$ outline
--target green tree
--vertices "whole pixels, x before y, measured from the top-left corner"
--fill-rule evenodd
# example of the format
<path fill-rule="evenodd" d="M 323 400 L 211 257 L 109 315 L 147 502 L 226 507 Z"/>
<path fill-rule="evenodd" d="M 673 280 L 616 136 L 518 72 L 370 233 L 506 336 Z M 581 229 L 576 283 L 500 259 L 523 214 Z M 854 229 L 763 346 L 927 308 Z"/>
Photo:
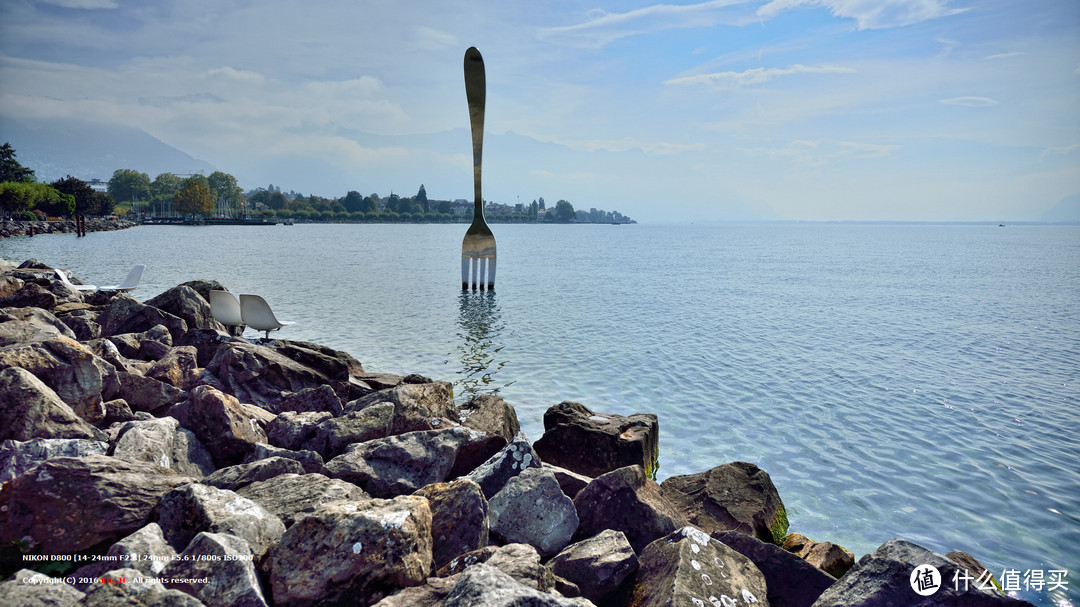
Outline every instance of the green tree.
<path fill-rule="evenodd" d="M 556 221 L 570 222 L 574 220 L 576 216 L 575 210 L 571 203 L 565 200 L 559 200 L 556 204 L 554 211 Z"/>
<path fill-rule="evenodd" d="M 50 186 L 63 193 L 71 195 L 76 203 L 73 210 L 62 214 L 69 215 L 73 214 L 78 215 L 101 214 L 102 212 L 99 208 L 100 201 L 92 187 L 80 179 L 68 175 L 63 179 L 52 182 Z"/>
<path fill-rule="evenodd" d="M 174 200 L 177 193 L 183 188 L 184 180 L 172 173 L 160 173 L 153 181 L 150 186 L 151 202 L 155 207 L 157 212 L 163 215 Z"/>
<path fill-rule="evenodd" d="M 131 169 L 117 169 L 109 180 L 107 188 L 108 194 L 116 200 L 132 201 L 133 205 L 138 200 L 149 200 L 151 182 L 148 175 Z"/>
<path fill-rule="evenodd" d="M 378 213 L 378 208 L 379 198 L 377 194 L 373 193 L 364 199 L 359 210 L 366 214 Z"/>
<path fill-rule="evenodd" d="M 425 188 L 423 184 L 421 184 L 417 195 L 412 199 L 416 202 L 421 206 L 423 211 L 425 212 L 429 211 L 429 204 Z"/>
<path fill-rule="evenodd" d="M 364 200 L 363 196 L 356 191 L 349 191 L 345 197 L 343 202 L 344 208 L 350 212 L 360 212 Z"/>
<path fill-rule="evenodd" d="M 177 212 L 184 214 L 208 214 L 214 211 L 214 203 L 208 186 L 204 183 L 205 177 L 201 180 L 193 177 L 185 181 L 183 188 L 175 195 L 174 208 Z"/>
<path fill-rule="evenodd" d="M 47 213 L 58 215 L 65 214 L 69 215 L 74 211 L 75 199 L 71 195 L 65 194 L 46 184 L 33 182 L 0 182 L 0 209 L 13 212 L 29 211 L 39 207 Z"/>
<path fill-rule="evenodd" d="M 0 182 L 31 182 L 35 181 L 35 172 L 31 169 L 22 166 L 16 159 L 16 153 L 13 147 L 6 141 L 0 148 Z"/>
<path fill-rule="evenodd" d="M 113 213 L 117 202 L 108 194 L 106 192 L 94 191 L 93 194 L 93 200 L 91 201 L 89 206 L 96 209 L 96 213 L 103 215 L 109 215 Z"/>
<path fill-rule="evenodd" d="M 287 204 L 287 201 L 284 195 L 280 192 L 275 192 L 270 195 L 267 204 L 270 208 L 276 210 L 286 208 Z"/>
<path fill-rule="evenodd" d="M 207 184 L 217 211 L 221 213 L 241 207 L 244 200 L 243 191 L 238 185 L 236 178 L 229 174 L 219 171 L 214 171 L 207 179 Z"/>

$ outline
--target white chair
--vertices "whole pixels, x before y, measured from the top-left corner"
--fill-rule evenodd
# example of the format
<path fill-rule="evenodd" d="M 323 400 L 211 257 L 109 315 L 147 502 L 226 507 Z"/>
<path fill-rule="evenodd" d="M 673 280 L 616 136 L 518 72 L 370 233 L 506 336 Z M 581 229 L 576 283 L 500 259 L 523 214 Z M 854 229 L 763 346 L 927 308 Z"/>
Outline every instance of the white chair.
<path fill-rule="evenodd" d="M 261 296 L 248 294 L 239 295 L 242 321 L 246 325 L 258 331 L 264 331 L 268 340 L 270 330 L 276 330 L 295 323 L 288 321 L 279 321 L 267 303 Z"/>
<path fill-rule="evenodd" d="M 82 284 L 84 285 L 77 285 L 72 283 L 64 271 L 57 269 L 54 271 L 62 283 L 74 290 L 81 291 L 95 291 L 99 288 L 94 285 Z"/>
<path fill-rule="evenodd" d="M 137 287 L 141 279 L 141 277 L 146 266 L 142 264 L 133 267 L 123 282 L 118 285 L 102 286 L 96 288 L 100 291 L 131 291 Z"/>
<path fill-rule="evenodd" d="M 209 302 L 211 307 L 212 316 L 219 322 L 226 326 L 243 327 L 244 323 L 242 317 L 241 306 L 235 295 L 228 291 L 220 290 L 211 290 L 209 294 L 210 298 Z"/>

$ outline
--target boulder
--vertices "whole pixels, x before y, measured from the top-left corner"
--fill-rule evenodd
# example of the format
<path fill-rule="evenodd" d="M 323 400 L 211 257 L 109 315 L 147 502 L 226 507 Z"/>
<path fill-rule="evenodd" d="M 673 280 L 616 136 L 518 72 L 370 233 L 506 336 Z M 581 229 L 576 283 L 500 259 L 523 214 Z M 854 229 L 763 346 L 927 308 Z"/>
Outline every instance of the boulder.
<path fill-rule="evenodd" d="M 145 302 L 147 305 L 151 306 L 180 318 L 186 322 L 188 329 L 207 329 L 225 331 L 225 327 L 213 317 L 207 298 L 186 284 L 182 284 L 172 288 Z"/>
<path fill-rule="evenodd" d="M 198 386 L 189 393 L 189 398 L 171 409 L 169 414 L 177 418 L 184 427 L 190 429 L 210 451 L 216 466 L 220 468 L 240 463 L 253 448 L 256 443 L 266 443 L 266 434 L 253 417 L 247 414 L 235 397 L 221 392 L 209 386 Z"/>
<path fill-rule="evenodd" d="M 270 444 L 281 448 L 293 450 L 303 450 L 316 435 L 316 430 L 321 422 L 332 419 L 332 414 L 325 412 L 305 412 L 301 413 L 289 411 L 280 413 L 266 426 L 267 439 Z M 316 451 L 320 449 L 311 449 Z"/>
<path fill-rule="evenodd" d="M 835 578 L 839 578 L 854 566 L 855 562 L 853 553 L 839 545 L 829 542 L 817 542 L 797 533 L 790 533 L 783 539 L 782 548 L 798 556 L 811 565 Z"/>
<path fill-rule="evenodd" d="M 582 598 L 566 598 L 542 592 L 520 583 L 507 574 L 488 564 L 477 564 L 462 573 L 458 582 L 443 603 L 443 607 L 514 607 L 526 605 L 530 607 L 595 607 L 592 602 Z"/>
<path fill-rule="evenodd" d="M 338 479 L 331 479 L 321 474 L 285 474 L 266 480 L 252 483 L 237 490 L 238 494 L 263 506 L 266 510 L 279 517 L 286 527 L 292 526 L 297 519 L 329 506 L 355 502 L 369 499 L 368 495 L 357 486 Z"/>
<path fill-rule="evenodd" d="M 657 417 L 652 414 L 636 414 L 629 416 L 595 413 L 580 403 L 565 401 L 548 409 L 544 415 L 545 433 L 533 446 L 543 461 L 591 477 L 596 477 L 616 469 L 632 465 L 642 466 L 649 478 L 655 477 L 659 451 L 659 434 Z"/>
<path fill-rule="evenodd" d="M 225 333 L 211 329 L 197 329 L 190 329 L 173 343 L 177 346 L 190 346 L 196 348 L 197 356 L 197 363 L 199 367 L 206 367 L 216 355 L 220 348 L 228 344 L 240 344 L 248 342 L 239 337 L 233 337 Z"/>
<path fill-rule="evenodd" d="M 757 604 L 768 607 L 766 581 L 762 574 L 749 559 L 698 529 L 687 526 L 652 543 L 641 553 L 631 600 L 636 607 L 659 607 L 669 605 L 694 605 L 698 607 L 709 605 L 746 605 Z"/>
<path fill-rule="evenodd" d="M 479 486 L 471 480 L 460 478 L 452 481 L 430 484 L 418 490 L 413 494 L 427 498 L 432 514 L 433 559 L 435 568 L 440 568 L 446 565 L 455 557 L 487 545 L 489 536 L 488 513 L 488 504 Z"/>
<path fill-rule="evenodd" d="M 143 303 L 126 293 L 119 293 L 111 297 L 108 305 L 98 318 L 97 322 L 101 327 L 102 335 L 106 337 L 126 333 L 140 333 L 148 330 L 158 325 L 165 325 L 174 341 L 188 329 L 187 324 L 183 319 L 152 306 Z"/>
<path fill-rule="evenodd" d="M 564 493 L 572 499 L 586 486 L 594 479 L 544 462 L 543 467 L 553 473 L 560 484 Z"/>
<path fill-rule="evenodd" d="M 466 475 L 472 472 L 507 446 L 507 440 L 501 436 L 482 431 L 447 420 L 441 427 L 458 428 L 463 438 L 454 465 L 448 475 L 449 479 Z"/>
<path fill-rule="evenodd" d="M 411 431 L 432 429 L 431 419 L 444 419 L 459 422 L 453 402 L 453 394 L 452 385 L 447 382 L 409 383 L 404 382 L 392 388 L 375 392 L 350 402 L 344 408 L 345 413 L 360 411 L 372 405 L 387 402 L 394 403 L 394 414 L 389 434 L 399 434 Z"/>
<path fill-rule="evenodd" d="M 213 473 L 215 468 L 210 453 L 192 432 L 182 427 L 176 419 L 170 416 L 147 421 L 131 421 L 122 425 L 109 455 L 129 461 L 149 462 L 172 470 L 180 475 L 199 478 Z"/>
<path fill-rule="evenodd" d="M 105 418 L 102 423 L 103 427 L 107 427 L 113 424 L 136 420 L 137 418 L 127 402 L 122 399 L 115 399 L 102 404 L 106 412 Z"/>
<path fill-rule="evenodd" d="M 29 342 L 46 340 L 61 336 L 76 340 L 76 334 L 65 324 L 50 312 L 44 309 L 29 307 L 31 308 L 6 308 L 0 317 L 0 347 Z"/>
<path fill-rule="evenodd" d="M 318 424 L 310 438 L 304 443 L 305 447 L 322 453 L 325 457 L 332 458 L 343 453 L 353 444 L 388 437 L 392 434 L 394 407 L 393 403 L 386 402 L 371 405 L 362 410 L 349 412 L 339 417 L 327 418 Z M 312 418 L 290 418 L 290 424 L 292 419 L 314 419 Z"/>
<path fill-rule="evenodd" d="M 500 397 L 488 394 L 478 394 L 458 408 L 458 415 L 462 425 L 491 435 L 498 436 L 504 439 L 504 444 L 509 443 L 520 431 L 519 422 L 514 408 Z"/>
<path fill-rule="evenodd" d="M 676 509 L 661 496 L 659 485 L 645 476 L 644 469 L 639 466 L 628 466 L 600 476 L 587 485 L 573 500 L 580 520 L 575 540 L 587 539 L 606 529 L 622 531 L 638 555 L 651 542 L 685 526 L 687 521 Z"/>
<path fill-rule="evenodd" d="M 283 398 L 278 408 L 278 412 L 292 411 L 299 412 L 327 412 L 336 417 L 342 414 L 343 409 L 341 401 L 332 387 L 328 385 L 322 385 L 287 394 Z"/>
<path fill-rule="evenodd" d="M 153 577 L 145 577 L 144 573 L 134 568 L 126 567 L 106 571 L 99 575 L 98 579 L 85 588 L 86 596 L 78 603 L 82 607 L 132 607 L 136 606 L 155 607 L 205 607 L 201 601 L 178 590 L 166 589 L 162 583 Z"/>
<path fill-rule="evenodd" d="M 540 460 L 533 449 L 524 433 L 520 432 L 509 444 L 472 471 L 467 476 L 481 487 L 485 497 L 489 499 L 501 490 L 511 478 L 519 474 L 524 470 L 530 468 L 539 468 L 541 464 Z"/>
<path fill-rule="evenodd" d="M 272 347 L 280 354 L 305 366 L 313 369 L 332 379 L 347 382 L 352 376 L 365 373 L 361 363 L 346 352 L 337 350 L 316 343 L 288 340 L 277 340 Z M 362 388 L 366 392 L 371 391 L 365 384 Z M 357 398 L 363 395 L 357 394 L 351 398 Z"/>
<path fill-rule="evenodd" d="M 48 386 L 78 414 L 89 421 L 104 418 L 101 402 L 112 398 L 119 388 L 115 368 L 81 344 L 67 337 L 59 336 L 48 340 L 12 345 L 0 349 L 0 369 L 18 367 L 30 372 Z"/>
<path fill-rule="evenodd" d="M 541 468 L 530 468 L 510 479 L 502 489 L 489 500 L 488 515 L 490 531 L 509 543 L 524 543 L 535 547 L 542 556 L 551 556 L 569 544 L 578 526 L 578 517 L 572 500 L 563 494 L 554 474 Z"/>
<path fill-rule="evenodd" d="M 1030 603 L 1005 596 L 992 588 L 981 590 L 973 579 L 969 584 L 962 581 L 964 575 L 963 568 L 954 562 L 913 543 L 902 539 L 894 539 L 885 543 L 873 552 L 863 556 L 851 570 L 822 593 L 813 606 L 818 607 L 831 607 L 838 605 L 853 607 L 873 607 L 891 605 L 903 605 L 907 607 L 928 607 L 942 605 L 1002 606 L 1030 606 Z M 911 583 L 917 569 L 929 564 L 938 570 L 940 577 L 940 588 L 926 596 L 918 595 Z"/>
<path fill-rule="evenodd" d="M 15 291 L 12 295 L 4 297 L 0 297 L 0 308 L 9 307 L 33 307 L 48 310 L 55 309 L 58 299 L 56 295 L 40 285 L 33 283 L 24 283 L 22 287 Z"/>
<path fill-rule="evenodd" d="M 191 281 L 183 282 L 180 286 L 191 288 L 204 300 L 209 302 L 210 297 L 209 293 L 213 290 L 229 290 L 218 281 L 213 279 L 197 279 Z"/>
<path fill-rule="evenodd" d="M 153 378 L 180 389 L 187 390 L 193 387 L 198 378 L 199 373 L 196 360 L 197 352 L 193 346 L 171 347 L 164 356 L 159 358 L 145 373 L 146 377 Z"/>
<path fill-rule="evenodd" d="M 34 550 L 45 554 L 71 554 L 105 542 L 113 543 L 146 525 L 154 508 L 162 496 L 191 479 L 148 463 L 126 461 L 102 455 L 93 455 L 82 458 L 59 457 L 47 460 L 31 471 L 5 484 L 0 494 L 0 542 L 26 537 Z"/>
<path fill-rule="evenodd" d="M 255 556 L 259 557 L 286 532 L 280 519 L 255 502 L 232 491 L 224 490 L 198 483 L 191 483 L 175 489 L 164 495 L 155 509 L 155 515 L 166 539 L 177 551 L 183 551 L 196 534 L 205 531 L 212 533 L 229 533 L 246 540 Z"/>
<path fill-rule="evenodd" d="M 577 585 L 582 596 L 596 603 L 602 602 L 605 598 L 614 597 L 622 585 L 638 569 L 638 558 L 625 535 L 621 531 L 605 530 L 594 536 L 568 546 L 551 559 L 548 564 L 554 575 L 567 579 Z"/>
<path fill-rule="evenodd" d="M 661 493 L 693 525 L 709 533 L 728 530 L 741 532 L 778 545 L 782 543 L 789 527 L 786 511 L 778 493 L 768 474 L 752 463 L 734 462 L 715 467 L 705 472 L 671 477 L 661 483 Z"/>
<path fill-rule="evenodd" d="M 202 483 L 221 489 L 236 491 L 243 487 L 255 482 L 267 480 L 283 474 L 303 474 L 304 470 L 301 464 L 296 460 L 282 457 L 273 457 L 253 462 L 231 466 L 220 469 L 203 479 Z"/>
<path fill-rule="evenodd" d="M 213 359 L 206 364 L 204 375 L 208 373 L 215 378 L 216 384 L 204 377 L 203 382 L 211 384 L 242 401 L 256 405 L 276 413 L 286 394 L 324 385 L 331 385 L 338 394 L 348 395 L 349 389 L 347 383 L 330 378 L 318 371 L 297 362 L 268 347 L 241 341 L 230 341 L 220 345 Z"/>
<path fill-rule="evenodd" d="M 39 572 L 26 569 L 22 569 L 15 572 L 13 576 L 6 581 L 0 582 L 0 604 L 21 607 L 51 607 L 75 605 L 86 595 L 73 586 Z"/>
<path fill-rule="evenodd" d="M 201 532 L 194 538 L 178 560 L 172 562 L 162 571 L 162 578 L 170 580 L 164 585 L 196 597 L 208 607 L 268 607 L 268 603 L 262 591 L 254 561 L 256 557 L 245 539 L 226 533 Z"/>
<path fill-rule="evenodd" d="M 534 547 L 526 544 L 515 543 L 502 546 L 490 546 L 464 554 L 454 559 L 446 566 L 439 570 L 438 575 L 444 577 L 460 574 L 469 568 L 482 563 L 496 568 L 519 582 L 542 592 L 551 592 L 555 589 L 556 579 L 549 567 L 541 563 L 541 556 Z"/>
<path fill-rule="evenodd" d="M 27 441 L 5 440 L 0 444 L 0 483 L 7 482 L 21 475 L 45 460 L 57 457 L 86 457 L 92 455 L 105 455 L 109 446 L 108 442 L 85 439 L 46 439 L 36 438 Z"/>
<path fill-rule="evenodd" d="M 324 469 L 324 461 L 319 453 L 309 450 L 296 451 L 263 444 L 256 444 L 252 450 L 241 463 L 247 464 L 271 458 L 284 458 L 294 460 L 299 463 L 304 473 L 321 473 Z"/>
<path fill-rule="evenodd" d="M 0 440 L 11 440 L 25 441 L 36 438 L 60 438 L 106 440 L 105 434 L 84 421 L 63 401 L 59 395 L 29 371 L 18 367 L 10 367 L 0 371 Z"/>
<path fill-rule="evenodd" d="M 124 566 L 133 568 L 140 574 L 134 577 L 158 577 L 161 572 L 173 559 L 177 553 L 166 541 L 158 523 L 149 523 L 144 527 L 121 539 L 108 548 L 104 559 L 79 568 L 71 575 L 77 579 L 76 587 L 85 591 L 90 584 L 78 580 L 97 577 L 115 568 Z"/>
<path fill-rule="evenodd" d="M 120 371 L 118 374 L 120 382 L 119 396 L 135 411 L 143 411 L 151 413 L 162 411 L 185 400 L 187 396 L 186 392 L 176 387 L 156 379 L 137 374 Z"/>
<path fill-rule="evenodd" d="M 96 321 L 96 314 L 91 314 L 82 313 L 78 314 L 71 314 L 64 316 L 63 321 L 66 326 L 71 330 L 77 340 L 81 342 L 97 339 L 101 337 L 101 327 Z"/>
<path fill-rule="evenodd" d="M 389 389 L 403 383 L 404 377 L 399 375 L 384 373 L 374 373 L 364 372 L 362 373 L 353 373 L 353 378 L 358 380 L 371 387 L 373 390 L 378 391 Z"/>
<path fill-rule="evenodd" d="M 401 496 L 393 499 L 331 505 L 296 521 L 267 556 L 266 567 L 275 605 L 280 606 L 348 603 L 363 606 L 371 605 L 399 589 L 422 584 L 432 571 L 431 513 L 426 499 L 418 496 Z"/>
<path fill-rule="evenodd" d="M 830 586 L 837 580 L 795 555 L 771 543 L 766 543 L 745 534 L 733 531 L 713 532 L 712 537 L 750 559 L 761 572 L 766 581 L 768 602 L 773 607 L 808 607 Z"/>
<path fill-rule="evenodd" d="M 458 428 L 444 430 L 417 431 L 352 445 L 346 453 L 332 459 L 325 464 L 330 477 L 339 478 L 358 485 L 373 496 L 386 498 L 411 493 L 428 484 L 444 481 L 453 465 L 465 432 Z"/>

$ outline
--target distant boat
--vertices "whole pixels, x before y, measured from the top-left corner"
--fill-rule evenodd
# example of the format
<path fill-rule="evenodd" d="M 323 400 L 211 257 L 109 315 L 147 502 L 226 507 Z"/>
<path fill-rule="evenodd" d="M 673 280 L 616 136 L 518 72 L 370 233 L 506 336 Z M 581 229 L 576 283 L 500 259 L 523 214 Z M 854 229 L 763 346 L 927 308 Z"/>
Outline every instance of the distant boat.
<path fill-rule="evenodd" d="M 1003 227 L 1001 228 L 1005 227 L 1005 224 L 1002 223 L 1001 225 L 1000 223 L 998 227 Z"/>
<path fill-rule="evenodd" d="M 277 225 L 279 222 L 271 217 L 263 215 L 242 214 L 237 217 L 212 217 L 204 220 L 206 225 Z"/>

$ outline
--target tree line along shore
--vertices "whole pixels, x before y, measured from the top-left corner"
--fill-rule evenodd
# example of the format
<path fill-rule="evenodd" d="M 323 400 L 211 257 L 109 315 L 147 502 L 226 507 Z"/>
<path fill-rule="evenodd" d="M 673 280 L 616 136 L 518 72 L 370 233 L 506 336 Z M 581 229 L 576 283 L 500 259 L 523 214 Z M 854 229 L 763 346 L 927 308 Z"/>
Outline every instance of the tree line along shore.
<path fill-rule="evenodd" d="M 348 353 L 303 341 L 250 339 L 213 319 L 208 292 L 226 287 L 211 279 L 192 279 L 142 302 L 126 293 L 76 291 L 56 278 L 54 267 L 30 259 L 17 266 L 0 261 L 0 580 L 0 604 L 252 606 L 351 605 L 390 607 L 471 607 L 526 604 L 538 607 L 750 606 L 1031 605 L 996 591 L 983 567 L 967 553 L 939 554 L 897 538 L 859 559 L 833 542 L 812 540 L 790 530 L 785 505 L 767 472 L 749 462 L 733 461 L 656 483 L 660 419 L 650 413 L 611 414 L 569 401 L 552 405 L 543 416 L 544 434 L 533 442 L 521 432 L 514 404 L 485 393 L 458 404 L 451 384 L 422 376 L 373 372 Z M 931 564 L 938 577 L 912 575 Z"/>

